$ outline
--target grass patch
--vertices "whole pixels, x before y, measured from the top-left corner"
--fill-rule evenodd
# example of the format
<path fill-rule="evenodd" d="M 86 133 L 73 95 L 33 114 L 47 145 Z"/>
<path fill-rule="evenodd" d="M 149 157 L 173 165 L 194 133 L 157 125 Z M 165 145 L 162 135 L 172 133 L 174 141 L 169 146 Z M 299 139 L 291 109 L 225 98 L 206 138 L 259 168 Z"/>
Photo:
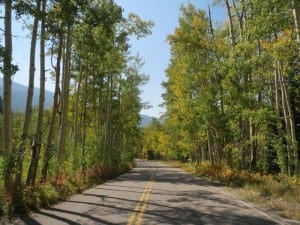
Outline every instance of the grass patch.
<path fill-rule="evenodd" d="M 170 165 L 171 166 L 183 169 L 184 170 L 189 173 L 196 175 L 196 171 L 197 172 L 196 168 L 193 164 L 189 163 L 183 163 L 179 161 L 166 161 L 168 162 L 163 161 L 161 162 L 166 163 Z"/>

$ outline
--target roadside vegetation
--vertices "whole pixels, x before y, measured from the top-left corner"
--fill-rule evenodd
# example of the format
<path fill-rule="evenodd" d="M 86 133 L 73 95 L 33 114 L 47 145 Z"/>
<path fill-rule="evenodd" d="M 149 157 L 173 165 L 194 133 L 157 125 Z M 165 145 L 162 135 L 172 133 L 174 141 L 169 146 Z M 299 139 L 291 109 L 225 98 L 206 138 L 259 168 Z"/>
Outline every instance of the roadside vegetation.
<path fill-rule="evenodd" d="M 259 1 L 255 0 L 245 1 L 225 1 L 216 1 L 227 11 L 229 20 L 214 27 L 209 11 L 200 10 L 191 4 L 181 7 L 181 14 L 178 26 L 173 34 L 168 35 L 168 40 L 171 47 L 171 58 L 169 66 L 166 71 L 167 79 L 163 84 L 165 91 L 163 97 L 166 111 L 160 120 L 153 120 L 151 124 L 144 129 L 143 148 L 144 154 L 151 152 L 155 158 L 189 161 L 198 166 L 199 172 L 205 171 L 205 165 L 210 165 L 223 171 L 228 171 L 228 177 L 236 177 L 235 171 L 247 171 L 265 174 L 283 174 L 296 180 L 300 175 L 300 59 L 300 35 L 298 31 L 300 7 L 298 1 Z"/>
<path fill-rule="evenodd" d="M 15 212 L 20 213 L 27 213 L 32 210 L 38 210 L 43 207 L 46 207 L 61 201 L 68 199 L 71 195 L 79 193 L 95 185 L 100 184 L 119 175 L 129 171 L 133 165 L 131 164 L 123 165 L 113 168 L 98 167 L 92 169 L 86 170 L 84 174 L 80 172 L 71 176 L 64 175 L 57 178 L 53 178 L 45 182 L 36 184 L 34 187 L 28 186 L 22 188 L 22 198 L 19 204 L 14 205 Z M 0 189 L 1 193 L 0 200 L 0 215 L 4 216 L 8 209 L 7 198 L 4 193 L 3 189 Z"/>
<path fill-rule="evenodd" d="M 149 78 L 140 72 L 143 62 L 142 57 L 130 55 L 129 37 L 142 38 L 151 33 L 152 22 L 142 20 L 138 15 L 129 14 L 127 18 L 123 16 L 122 8 L 110 0 L 97 1 L 83 0 L 56 0 L 37 0 L 35 1 L 1 1 L 1 7 L 5 7 L 4 45 L 0 49 L 1 71 L 3 75 L 3 96 L 0 100 L 0 145 L 0 215 L 7 215 L 11 218 L 14 213 L 23 212 L 29 209 L 36 209 L 67 198 L 70 194 L 79 192 L 91 185 L 113 177 L 128 170 L 132 166 L 135 153 L 140 147 L 141 132 L 140 123 L 140 112 L 143 106 L 140 97 L 140 88 Z M 12 112 L 12 79 L 18 67 L 12 64 L 12 52 L 18 50 L 18 46 L 14 46 L 12 40 L 12 29 L 15 23 L 11 23 L 14 15 L 18 21 L 25 21 L 31 41 L 30 54 L 28 61 L 29 69 L 26 108 L 24 112 Z M 46 73 L 48 72 L 55 83 L 52 108 L 46 110 L 44 106 Z M 39 107 L 33 108 L 33 92 L 35 76 L 40 76 Z"/>
<path fill-rule="evenodd" d="M 211 181 L 218 182 L 218 185 L 226 186 L 230 188 L 228 190 L 246 200 L 276 212 L 281 216 L 300 221 L 300 180 L 283 174 L 265 174 L 246 171 L 235 171 L 225 165 L 220 166 L 204 163 L 200 165 L 195 165 L 172 160 L 174 161 L 166 161 L 169 165 L 180 168 L 196 176 L 209 179 Z"/>

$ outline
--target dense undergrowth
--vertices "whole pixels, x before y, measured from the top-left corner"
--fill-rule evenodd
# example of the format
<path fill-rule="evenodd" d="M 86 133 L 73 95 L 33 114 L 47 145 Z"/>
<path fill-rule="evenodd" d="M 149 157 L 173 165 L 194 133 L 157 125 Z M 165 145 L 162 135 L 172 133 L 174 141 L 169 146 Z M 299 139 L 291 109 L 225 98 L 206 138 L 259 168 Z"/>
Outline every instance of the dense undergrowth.
<path fill-rule="evenodd" d="M 212 165 L 207 163 L 203 163 L 200 165 L 193 165 L 189 163 L 183 163 L 175 161 L 170 163 L 174 166 L 182 168 L 186 171 L 201 177 L 205 177 L 211 180 L 218 181 L 223 185 L 236 189 L 242 190 L 242 196 L 249 200 L 267 207 L 279 212 L 280 215 L 289 218 L 300 220 L 300 182 L 299 178 L 289 176 L 281 174 L 266 174 L 234 170 L 225 165 Z"/>
<path fill-rule="evenodd" d="M 132 168 L 132 165 L 128 164 L 113 168 L 101 167 L 96 167 L 92 169 L 87 170 L 83 173 L 78 173 L 72 176 L 62 175 L 45 183 L 38 184 L 34 187 L 27 187 L 23 189 L 22 196 L 22 201 L 18 203 L 15 207 L 15 213 L 26 213 L 32 210 L 39 210 L 39 209 L 67 199 L 69 197 L 74 194 L 79 193 L 92 186 L 98 184 L 100 184 L 108 180 L 118 176 L 128 171 Z M 6 198 L 1 189 L 0 192 L 0 217 L 5 215 L 7 211 L 7 203 Z"/>

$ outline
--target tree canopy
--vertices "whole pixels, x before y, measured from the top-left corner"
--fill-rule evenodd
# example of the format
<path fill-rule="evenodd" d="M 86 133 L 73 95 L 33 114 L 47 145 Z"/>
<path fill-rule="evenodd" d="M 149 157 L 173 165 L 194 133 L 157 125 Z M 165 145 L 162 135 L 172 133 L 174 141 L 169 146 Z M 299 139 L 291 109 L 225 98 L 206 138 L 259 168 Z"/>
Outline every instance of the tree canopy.
<path fill-rule="evenodd" d="M 156 147 L 163 157 L 181 159 L 187 156 L 196 163 L 208 162 L 221 165 L 225 163 L 235 169 L 242 169 L 269 172 L 281 172 L 294 176 L 299 176 L 299 165 L 300 149 L 299 145 L 300 133 L 299 124 L 300 120 L 299 95 L 299 36 L 297 28 L 298 24 L 299 8 L 289 2 L 279 0 L 275 1 L 235 0 L 229 1 L 225 0 L 216 2 L 226 8 L 229 20 L 220 25 L 214 27 L 210 13 L 198 9 L 191 4 L 181 7 L 181 14 L 178 25 L 174 33 L 168 36 L 168 40 L 171 47 L 171 58 L 169 66 L 166 71 L 167 80 L 163 85 L 165 89 L 164 97 L 166 112 L 159 130 L 155 124 L 151 125 L 152 138 L 146 137 L 145 142 L 151 145 L 153 138 L 157 140 L 156 146 L 168 146 L 168 152 Z"/>
<path fill-rule="evenodd" d="M 3 58 L 4 90 L 3 101 L 1 101 L 1 118 L 3 118 L 1 137 L 0 166 L 1 170 L 0 189 L 4 189 L 5 198 L 0 197 L 0 215 L 4 211 L 9 214 L 31 205 L 27 202 L 41 186 L 50 184 L 62 194 L 61 187 L 72 183 L 75 187 L 87 185 L 91 182 L 111 176 L 134 162 L 135 151 L 140 148 L 140 111 L 143 105 L 140 98 L 140 87 L 147 81 L 148 77 L 140 72 L 143 62 L 142 57 L 129 55 L 130 48 L 129 41 L 130 37 L 143 38 L 150 34 L 153 25 L 153 21 L 146 21 L 134 14 L 124 17 L 122 8 L 111 0 L 97 0 L 93 1 L 85 0 L 37 0 L 35 1 L 6 1 L 5 33 L 9 35 L 5 37 L 6 45 L 1 50 L 1 61 Z M 17 19 L 32 18 L 33 24 L 31 28 L 31 47 L 29 80 L 26 110 L 24 114 L 11 111 L 11 77 L 17 68 L 11 64 L 11 57 L 12 51 L 17 50 L 17 46 L 13 46 L 11 40 L 11 17 L 13 13 Z M 45 82 L 45 60 L 51 58 L 53 79 L 55 80 L 55 88 L 52 109 L 44 110 Z M 34 84 L 34 78 L 37 74 L 41 77 L 39 106 L 36 110 L 32 108 L 32 96 Z M 35 71 L 36 44 L 40 45 L 40 71 Z"/>

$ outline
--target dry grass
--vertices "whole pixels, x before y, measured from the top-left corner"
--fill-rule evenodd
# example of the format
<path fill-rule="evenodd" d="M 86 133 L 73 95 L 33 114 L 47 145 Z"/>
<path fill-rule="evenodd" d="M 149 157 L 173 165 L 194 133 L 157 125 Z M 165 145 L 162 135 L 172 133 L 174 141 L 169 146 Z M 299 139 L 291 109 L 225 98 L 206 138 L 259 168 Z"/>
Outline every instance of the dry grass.
<path fill-rule="evenodd" d="M 266 209 L 270 210 L 285 218 L 292 219 L 300 221 L 300 203 L 288 201 L 281 197 L 277 197 L 273 195 L 271 195 L 267 197 L 262 196 L 259 192 L 255 191 L 252 190 L 254 189 L 242 188 L 229 188 L 228 191 L 237 195 L 246 200 Z"/>
<path fill-rule="evenodd" d="M 178 168 L 180 168 L 184 170 L 189 173 L 196 175 L 196 167 L 193 165 L 189 163 L 183 163 L 179 161 L 174 160 L 172 161 L 162 162 L 165 163 L 166 163 L 171 166 Z"/>

